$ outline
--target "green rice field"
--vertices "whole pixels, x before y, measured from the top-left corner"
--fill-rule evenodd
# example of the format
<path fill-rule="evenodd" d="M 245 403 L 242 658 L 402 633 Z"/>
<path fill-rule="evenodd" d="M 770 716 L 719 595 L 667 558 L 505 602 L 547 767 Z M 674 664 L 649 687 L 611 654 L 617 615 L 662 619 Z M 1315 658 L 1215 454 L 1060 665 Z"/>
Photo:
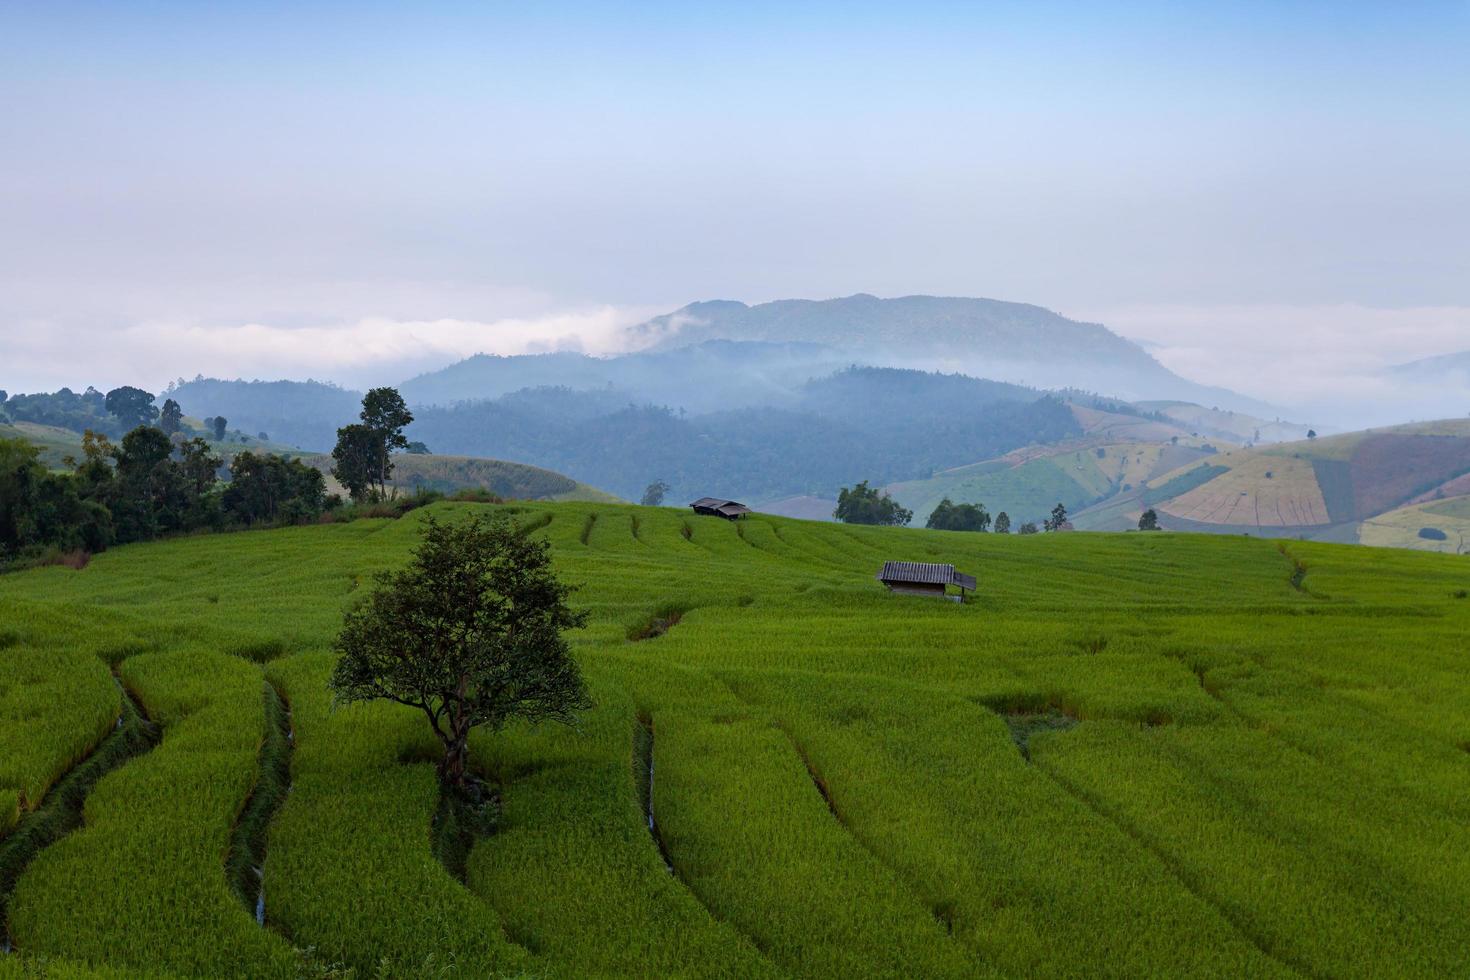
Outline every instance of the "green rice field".
<path fill-rule="evenodd" d="M 590 503 L 440 504 L 402 518 L 184 538 L 108 550 L 79 570 L 55 566 L 0 576 L 0 907 L 8 940 L 0 977 L 705 977 L 1449 977 L 1470 975 L 1470 558 L 1444 554 L 1177 533 L 997 535 L 868 528 L 755 516 L 735 524 L 678 510 Z M 420 713 L 390 704 L 333 706 L 326 685 L 343 611 L 371 587 L 373 573 L 405 563 L 423 518 L 505 511 L 529 534 L 543 535 L 591 622 L 573 640 L 596 705 L 576 728 L 516 726 L 472 741 L 472 765 L 500 792 L 497 828 L 455 858 L 436 837 L 435 741 Z M 949 562 L 980 580 L 967 604 L 889 595 L 873 576 L 885 559 Z"/>

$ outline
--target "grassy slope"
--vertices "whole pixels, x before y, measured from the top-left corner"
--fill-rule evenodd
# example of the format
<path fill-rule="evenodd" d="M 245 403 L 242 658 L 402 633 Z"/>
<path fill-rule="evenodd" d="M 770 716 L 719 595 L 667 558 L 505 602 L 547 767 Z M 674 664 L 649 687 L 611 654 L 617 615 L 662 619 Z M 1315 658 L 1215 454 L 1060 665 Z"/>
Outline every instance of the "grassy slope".
<path fill-rule="evenodd" d="M 1241 443 L 1254 441 L 1271 442 L 1293 441 L 1305 439 L 1309 426 L 1294 423 L 1269 420 L 1242 413 L 1205 407 L 1190 403 L 1170 401 L 1138 402 L 1140 408 L 1159 411 L 1173 420 L 1182 427 L 1206 437 L 1218 437 Z"/>
<path fill-rule="evenodd" d="M 915 523 L 921 526 L 941 499 L 985 504 L 992 514 L 1005 510 L 1015 522 L 1042 519 L 1058 501 L 1073 512 L 1127 487 L 1141 486 L 1169 448 L 1168 443 L 1114 442 L 1102 437 L 1062 447 L 1036 447 L 999 459 L 943 471 L 926 480 L 900 482 L 887 488 L 898 501 L 915 512 Z"/>
<path fill-rule="evenodd" d="M 984 503 L 992 514 L 1004 511 L 1016 522 L 1042 519 L 1059 501 L 1073 512 L 1115 493 L 1140 485 L 1172 448 L 1169 440 L 1177 438 L 1184 451 L 1203 442 L 1177 427 L 1151 420 L 1070 404 L 1070 408 L 1086 435 L 1059 445 L 1026 447 L 1001 457 L 939 472 L 926 479 L 898 482 L 886 488 L 900 503 L 914 511 L 916 524 L 922 525 L 939 501 L 946 497 L 957 503 Z"/>
<path fill-rule="evenodd" d="M 433 863 L 428 830 L 435 803 L 423 719 L 396 706 L 330 708 L 323 686 L 342 609 L 362 593 L 371 572 L 403 561 L 421 517 L 175 540 L 111 550 L 80 571 L 50 567 L 0 578 L 0 658 L 37 645 L 115 661 L 166 732 L 161 748 L 105 777 L 88 803 L 88 826 L 42 854 L 16 891 L 11 914 L 24 950 L 66 956 L 69 942 L 91 964 L 266 975 L 284 969 L 282 939 L 365 974 L 536 969 L 558 974 L 1165 976 L 1453 974 L 1470 958 L 1470 776 L 1470 704 L 1462 640 L 1470 626 L 1470 565 L 1450 556 L 1206 536 L 1069 534 L 1026 538 L 855 528 L 758 517 L 735 524 L 671 509 L 535 503 L 505 510 L 547 538 L 593 620 L 576 644 L 597 703 L 578 731 L 518 727 L 476 739 L 473 756 L 504 796 L 501 831 L 472 850 L 464 885 Z M 218 847 L 249 789 L 248 764 L 263 727 L 261 680 L 274 682 L 294 709 L 293 789 L 271 829 L 265 874 L 267 930 L 247 943 L 249 917 L 228 892 Z M 887 595 L 871 576 L 884 558 L 949 561 L 981 577 L 979 599 L 964 606 Z M 0 718 L 0 740 L 40 758 L 62 732 Z M 14 674 L 10 701 L 34 715 L 56 709 L 43 675 Z M 663 637 L 630 643 L 630 632 L 676 609 L 683 618 Z M 674 873 L 666 871 L 640 798 L 653 759 L 652 813 Z M 146 862 L 150 842 L 167 842 L 177 861 Z M 1023 725 L 1033 733 L 1022 756 L 1009 729 Z M 496 507 L 436 505 L 440 517 Z M 1081 719 L 1069 728 L 1032 717 Z"/>

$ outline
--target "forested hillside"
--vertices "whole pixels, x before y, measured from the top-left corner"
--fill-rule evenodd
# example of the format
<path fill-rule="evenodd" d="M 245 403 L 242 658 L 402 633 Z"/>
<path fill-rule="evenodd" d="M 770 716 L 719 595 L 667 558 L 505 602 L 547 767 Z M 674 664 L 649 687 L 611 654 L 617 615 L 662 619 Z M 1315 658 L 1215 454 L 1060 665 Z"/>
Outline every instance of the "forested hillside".
<path fill-rule="evenodd" d="M 1036 442 L 1051 442 L 1081 431 L 1064 403 L 1014 386 L 886 369 L 853 369 L 803 387 L 790 408 L 752 408 L 690 416 L 665 407 L 627 405 L 607 414 L 596 414 L 601 395 L 548 390 L 452 407 L 418 409 L 410 434 L 437 451 L 519 460 L 565 473 L 619 495 L 636 499 L 653 479 L 667 480 L 675 497 L 711 494 L 760 499 L 810 492 L 833 493 L 839 486 L 862 479 L 888 481 L 913 477 Z"/>
<path fill-rule="evenodd" d="M 675 496 L 715 493 L 757 500 L 811 492 L 831 495 L 841 485 L 864 479 L 886 482 L 926 477 L 930 472 L 994 456 L 1022 446 L 1064 439 L 1079 432 L 1075 418 L 1060 401 L 1032 388 L 958 375 L 884 368 L 847 368 L 810 379 L 812 349 L 794 345 L 712 344 L 697 348 L 622 360 L 620 379 L 641 387 L 543 385 L 441 405 L 416 402 L 408 437 L 441 454 L 490 457 L 548 468 L 632 500 L 654 479 L 667 480 Z M 266 426 L 276 440 L 293 437 L 301 447 L 324 452 L 334 444 L 336 429 L 355 417 L 359 393 L 319 383 L 196 380 L 171 389 L 187 411 L 223 412 L 242 424 Z M 487 371 L 503 379 L 570 377 L 593 382 L 605 376 L 579 373 L 612 363 L 572 354 L 470 360 L 459 366 L 480 385 Z M 404 391 L 452 391 L 464 380 L 456 367 L 444 379 L 411 381 Z M 704 406 L 733 405 L 700 412 L 678 402 L 651 400 L 647 393 L 695 394 Z"/>

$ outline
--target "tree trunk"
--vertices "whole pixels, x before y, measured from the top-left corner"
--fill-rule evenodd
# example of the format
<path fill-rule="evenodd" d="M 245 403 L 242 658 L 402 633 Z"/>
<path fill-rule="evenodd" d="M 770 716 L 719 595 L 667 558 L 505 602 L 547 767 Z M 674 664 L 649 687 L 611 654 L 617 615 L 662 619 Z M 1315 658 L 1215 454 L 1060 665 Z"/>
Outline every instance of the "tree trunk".
<path fill-rule="evenodd" d="M 439 767 L 440 777 L 445 784 L 461 790 L 468 786 L 467 773 L 467 760 L 468 752 L 467 737 L 452 734 L 446 741 L 444 754 Z"/>

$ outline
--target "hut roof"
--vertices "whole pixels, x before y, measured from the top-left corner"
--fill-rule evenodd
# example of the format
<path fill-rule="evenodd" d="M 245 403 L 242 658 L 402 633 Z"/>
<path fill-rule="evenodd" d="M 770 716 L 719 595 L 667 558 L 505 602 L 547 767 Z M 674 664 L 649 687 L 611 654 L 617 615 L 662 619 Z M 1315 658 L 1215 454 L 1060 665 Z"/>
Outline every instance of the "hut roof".
<path fill-rule="evenodd" d="M 911 562 L 901 561 L 886 561 L 877 578 L 885 583 L 892 582 L 922 584 L 955 585 L 961 588 L 972 590 L 976 588 L 976 579 L 972 576 L 957 572 L 953 565 L 947 564 Z"/>
<path fill-rule="evenodd" d="M 746 506 L 738 502 L 720 498 L 704 497 L 689 504 L 697 512 L 706 513 L 712 513 L 727 517 L 735 517 L 752 512 Z"/>
<path fill-rule="evenodd" d="M 731 501 L 719 498 L 707 497 L 702 497 L 690 504 L 691 507 L 698 508 L 706 508 L 713 509 L 725 504 L 734 503 Z"/>

